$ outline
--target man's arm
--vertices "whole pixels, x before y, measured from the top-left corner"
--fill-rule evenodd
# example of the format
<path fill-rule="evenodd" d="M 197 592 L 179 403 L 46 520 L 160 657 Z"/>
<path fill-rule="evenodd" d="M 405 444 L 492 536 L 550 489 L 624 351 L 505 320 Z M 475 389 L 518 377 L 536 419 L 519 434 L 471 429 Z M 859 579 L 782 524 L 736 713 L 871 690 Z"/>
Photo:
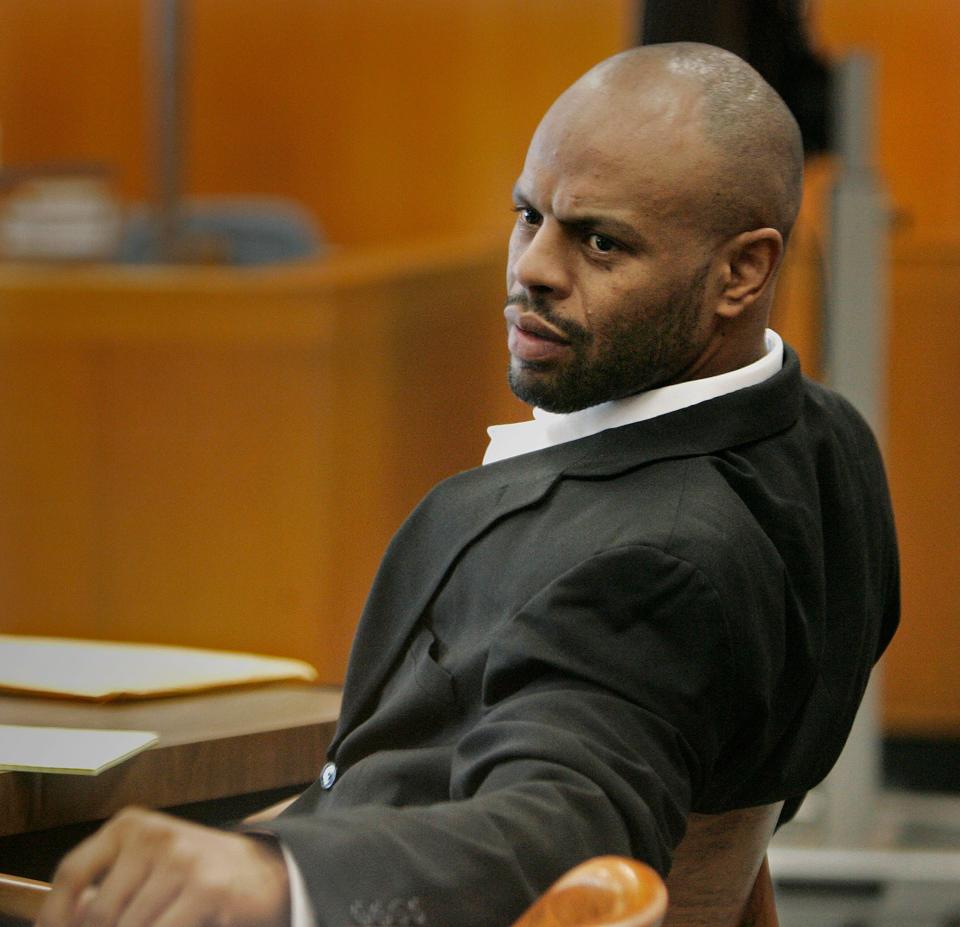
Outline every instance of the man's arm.
<path fill-rule="evenodd" d="M 535 596 L 494 639 L 475 718 L 454 746 L 447 800 L 399 808 L 376 800 L 312 814 L 310 793 L 291 812 L 258 828 L 274 833 L 296 857 L 320 924 L 376 923 L 388 916 L 426 925 L 507 923 L 569 866 L 607 851 L 637 855 L 665 872 L 699 780 L 708 773 L 728 723 L 730 656 L 721 604 L 707 581 L 690 565 L 646 547 L 625 547 L 590 558 Z M 159 927 L 187 927 L 205 923 L 216 909 L 242 926 L 285 922 L 288 884 L 272 848 L 144 812 L 126 812 L 66 859 L 41 927 L 113 925 L 119 913 L 133 906 L 132 927 L 150 921 L 143 911 L 164 910 Z M 93 916 L 72 923 L 69 918 L 87 887 L 102 881 Z M 370 773 L 362 765 L 339 776 L 330 797 Z M 369 757 L 390 778 L 390 758 Z"/>
<path fill-rule="evenodd" d="M 486 657 L 482 692 L 469 692 L 466 679 L 453 680 L 457 698 L 477 705 L 448 758 L 443 748 L 418 750 L 400 741 L 382 754 L 368 753 L 348 735 L 336 759 L 340 774 L 329 791 L 315 785 L 290 812 L 266 826 L 293 852 L 304 875 L 320 924 L 379 923 L 378 918 L 395 917 L 429 925 L 507 923 L 567 868 L 599 852 L 635 855 L 665 872 L 692 802 L 711 770 L 733 721 L 734 673 L 722 604 L 707 579 L 692 565 L 641 544 L 593 555 L 542 589 L 499 628 Z M 417 804 L 413 781 L 432 781 L 450 765 L 444 796 Z M 420 707 L 424 728 L 442 713 L 429 692 Z M 433 667 L 407 666 L 408 676 L 422 680 L 442 672 Z M 401 789 L 410 801 L 390 801 Z"/>

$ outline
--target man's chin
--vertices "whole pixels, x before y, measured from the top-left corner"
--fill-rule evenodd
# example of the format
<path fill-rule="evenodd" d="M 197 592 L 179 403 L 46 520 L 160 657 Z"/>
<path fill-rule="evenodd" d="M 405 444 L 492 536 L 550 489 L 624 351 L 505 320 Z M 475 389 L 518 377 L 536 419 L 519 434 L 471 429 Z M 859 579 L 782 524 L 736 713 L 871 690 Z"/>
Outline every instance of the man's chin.
<path fill-rule="evenodd" d="M 595 403 L 585 399 L 574 383 L 567 384 L 550 375 L 547 371 L 532 369 L 530 365 L 525 365 L 519 370 L 512 364 L 508 373 L 508 380 L 511 390 L 517 398 L 531 406 L 553 413 L 567 413 L 577 411 Z"/>

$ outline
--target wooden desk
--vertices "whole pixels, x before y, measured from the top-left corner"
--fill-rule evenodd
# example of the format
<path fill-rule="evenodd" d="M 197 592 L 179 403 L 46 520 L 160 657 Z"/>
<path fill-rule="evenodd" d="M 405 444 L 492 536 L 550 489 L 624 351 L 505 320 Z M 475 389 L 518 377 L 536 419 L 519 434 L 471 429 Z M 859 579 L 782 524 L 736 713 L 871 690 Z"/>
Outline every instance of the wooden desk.
<path fill-rule="evenodd" d="M 160 735 L 156 746 L 95 777 L 15 772 L 0 773 L 0 837 L 103 819 L 129 804 L 163 808 L 300 785 L 317 777 L 339 713 L 340 693 L 338 689 L 286 684 L 171 698 L 101 705 L 57 700 L 0 697 L 0 722 L 18 724 L 152 730 Z"/>

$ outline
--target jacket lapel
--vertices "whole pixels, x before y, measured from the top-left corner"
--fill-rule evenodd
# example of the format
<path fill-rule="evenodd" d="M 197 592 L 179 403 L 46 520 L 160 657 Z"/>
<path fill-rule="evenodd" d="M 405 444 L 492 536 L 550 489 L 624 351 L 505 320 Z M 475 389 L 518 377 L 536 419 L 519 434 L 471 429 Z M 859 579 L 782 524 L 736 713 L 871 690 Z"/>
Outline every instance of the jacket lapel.
<path fill-rule="evenodd" d="M 346 732 L 367 715 L 378 691 L 412 631 L 452 565 L 467 546 L 497 521 L 542 499 L 561 475 L 561 471 L 536 455 L 527 455 L 527 459 L 512 467 L 484 467 L 462 473 L 438 485 L 411 514 L 390 543 L 373 584 L 354 641 L 344 690 L 343 709 L 331 750 L 335 748 Z"/>
<path fill-rule="evenodd" d="M 763 383 L 655 418 L 464 472 L 436 486 L 412 513 L 389 544 L 365 607 L 353 646 L 344 690 L 343 711 L 331 749 L 373 709 L 377 692 L 444 577 L 466 547 L 499 520 L 540 501 L 561 478 L 609 478 L 657 460 L 708 454 L 756 441 L 785 430 L 797 420 L 803 396 L 799 364 L 795 353 L 787 347 L 782 370 Z"/>

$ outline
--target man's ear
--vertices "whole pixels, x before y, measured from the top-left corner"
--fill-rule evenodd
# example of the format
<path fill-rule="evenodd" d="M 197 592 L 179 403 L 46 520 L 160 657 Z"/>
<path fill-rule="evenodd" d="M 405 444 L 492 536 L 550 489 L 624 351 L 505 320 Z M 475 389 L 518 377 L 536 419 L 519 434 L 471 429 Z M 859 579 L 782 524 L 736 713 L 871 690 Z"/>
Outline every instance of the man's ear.
<path fill-rule="evenodd" d="M 734 318 L 755 302 L 770 289 L 784 248 L 782 236 L 776 229 L 762 228 L 741 233 L 733 237 L 724 245 L 721 255 L 721 289 L 716 310 L 717 314 L 728 319 Z"/>

